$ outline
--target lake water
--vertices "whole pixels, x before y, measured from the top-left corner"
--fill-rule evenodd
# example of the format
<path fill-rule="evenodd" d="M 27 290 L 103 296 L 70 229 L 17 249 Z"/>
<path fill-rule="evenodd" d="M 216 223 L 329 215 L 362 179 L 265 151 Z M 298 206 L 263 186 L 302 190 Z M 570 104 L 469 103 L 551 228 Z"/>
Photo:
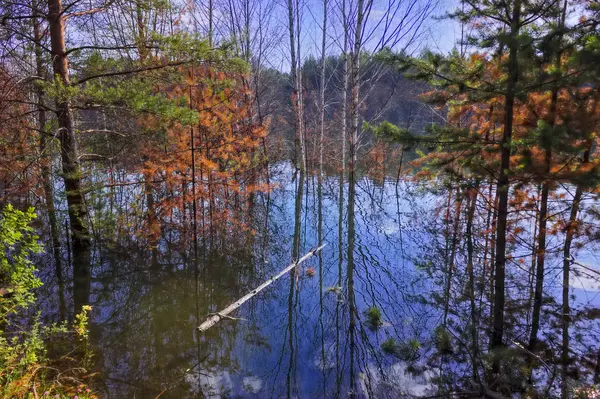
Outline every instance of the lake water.
<path fill-rule="evenodd" d="M 448 238 L 442 233 L 444 195 L 421 185 L 393 180 L 377 183 L 364 176 L 355 183 L 354 207 L 349 206 L 350 189 L 345 181 L 340 192 L 340 176 L 325 176 L 320 196 L 316 176 L 305 178 L 301 197 L 297 196 L 299 179 L 286 163 L 272 166 L 271 177 L 274 188 L 268 193 L 255 195 L 245 217 L 245 229 L 232 224 L 200 238 L 196 260 L 192 246 L 182 248 L 162 239 L 155 250 L 137 247 L 135 237 L 115 243 L 98 243 L 94 252 L 89 302 L 92 306 L 90 329 L 96 369 L 100 374 L 100 389 L 109 398 L 180 398 L 195 397 L 262 398 L 363 397 L 390 398 L 434 395 L 446 382 L 469 373 L 468 361 L 459 356 L 450 358 L 438 354 L 435 328 L 443 322 L 444 310 L 431 299 L 444 295 L 444 285 L 435 273 L 424 271 L 440 260 Z M 203 334 L 195 330 L 210 314 L 221 310 L 279 272 L 295 258 L 317 247 L 321 241 L 325 248 L 241 306 L 232 316 L 240 320 L 223 320 Z M 68 314 L 73 288 L 67 277 L 61 289 L 52 267 L 42 269 L 46 286 L 42 289 L 41 304 L 48 318 L 56 319 L 63 295 Z M 450 311 L 454 330 L 466 331 L 467 302 L 457 294 Z M 369 322 L 368 308 L 376 308 L 381 314 L 376 326 Z M 457 275 L 457 291 L 466 281 L 466 275 Z M 384 350 L 391 337 L 397 350 Z M 583 287 L 586 295 L 594 293 L 593 287 Z M 487 332 L 479 331 L 482 342 Z M 318 221 L 321 202 L 322 222 Z"/>

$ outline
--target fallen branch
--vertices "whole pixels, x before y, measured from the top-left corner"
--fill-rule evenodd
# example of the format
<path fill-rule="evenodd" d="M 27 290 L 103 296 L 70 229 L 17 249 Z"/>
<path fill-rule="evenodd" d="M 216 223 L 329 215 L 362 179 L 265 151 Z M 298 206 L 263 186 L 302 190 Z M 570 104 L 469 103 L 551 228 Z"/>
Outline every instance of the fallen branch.
<path fill-rule="evenodd" d="M 238 318 L 226 315 L 224 315 L 218 312 L 214 313 L 210 313 L 205 316 L 207 316 L 211 317 L 215 316 L 221 318 L 219 319 L 224 319 L 232 321 L 247 321 L 246 319 L 242 318 Z"/>
<path fill-rule="evenodd" d="M 246 295 L 230 305 L 222 311 L 216 313 L 205 321 L 197 328 L 200 332 L 204 332 L 215 325 L 217 323 L 223 318 L 229 318 L 228 315 L 254 296 L 297 266 L 299 265 L 311 257 L 323 248 L 326 245 L 324 244 L 307 253 L 296 262 L 289 265 L 273 277 L 272 277 L 264 283 Z"/>

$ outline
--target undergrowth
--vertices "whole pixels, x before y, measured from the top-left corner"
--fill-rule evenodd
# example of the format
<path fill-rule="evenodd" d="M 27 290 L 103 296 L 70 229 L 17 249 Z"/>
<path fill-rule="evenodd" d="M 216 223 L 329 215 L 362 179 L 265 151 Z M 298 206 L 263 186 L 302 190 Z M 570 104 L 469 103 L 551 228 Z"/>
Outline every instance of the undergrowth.
<path fill-rule="evenodd" d="M 32 207 L 26 211 L 20 211 L 7 204 L 0 214 L 0 398 L 64 398 L 91 399 L 97 397 L 89 387 L 89 382 L 93 375 L 88 370 L 91 365 L 91 353 L 88 340 L 88 313 L 91 309 L 88 305 L 76 316 L 73 324 L 65 323 L 44 325 L 40 321 L 40 315 L 30 312 L 30 307 L 35 301 L 35 289 L 43 284 L 35 274 L 36 269 L 31 259 L 33 255 L 41 253 L 42 249 L 30 223 L 36 216 Z"/>

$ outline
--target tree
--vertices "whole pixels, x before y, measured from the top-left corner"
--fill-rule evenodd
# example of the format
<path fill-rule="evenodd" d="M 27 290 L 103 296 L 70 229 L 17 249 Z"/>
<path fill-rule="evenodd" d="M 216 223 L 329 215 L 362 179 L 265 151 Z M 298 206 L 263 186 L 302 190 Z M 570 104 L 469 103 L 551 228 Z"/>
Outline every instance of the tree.
<path fill-rule="evenodd" d="M 62 170 L 67 200 L 72 246 L 74 257 L 74 265 L 78 279 L 88 280 L 91 239 L 88 224 L 89 213 L 85 200 L 82 185 L 82 176 L 72 111 L 70 100 L 64 91 L 70 86 L 69 65 L 65 41 L 65 14 L 61 0 L 48 0 L 48 21 L 50 34 L 52 67 L 55 88 L 59 94 L 56 98 L 56 115 L 58 123 L 58 134 L 61 150 Z M 79 302 L 75 308 L 75 312 L 79 313 L 83 304 Z"/>

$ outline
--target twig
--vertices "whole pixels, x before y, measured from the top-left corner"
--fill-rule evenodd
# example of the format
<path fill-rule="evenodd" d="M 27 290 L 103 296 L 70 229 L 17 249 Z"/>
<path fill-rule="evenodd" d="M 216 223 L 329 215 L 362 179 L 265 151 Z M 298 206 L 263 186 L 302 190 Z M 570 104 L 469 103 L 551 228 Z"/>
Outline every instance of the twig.
<path fill-rule="evenodd" d="M 311 257 L 323 248 L 326 245 L 324 244 L 307 253 L 296 262 L 289 265 L 277 274 L 276 276 L 272 277 L 264 283 L 246 295 L 230 305 L 222 311 L 216 313 L 200 325 L 197 330 L 201 332 L 204 332 L 213 326 L 223 318 L 227 318 L 229 314 L 235 310 L 247 301 L 287 273 Z"/>

